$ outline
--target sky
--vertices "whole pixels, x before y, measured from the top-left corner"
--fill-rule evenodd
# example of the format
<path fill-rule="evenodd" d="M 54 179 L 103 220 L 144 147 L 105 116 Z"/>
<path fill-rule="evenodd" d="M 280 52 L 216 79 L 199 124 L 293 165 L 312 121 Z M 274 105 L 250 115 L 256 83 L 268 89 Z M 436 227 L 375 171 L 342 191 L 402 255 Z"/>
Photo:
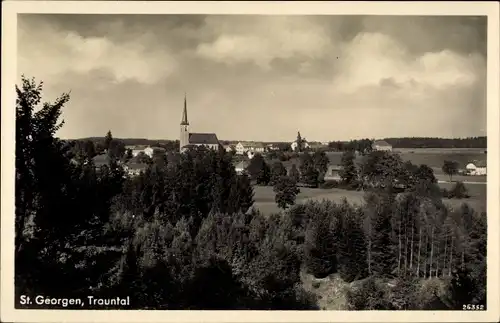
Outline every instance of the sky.
<path fill-rule="evenodd" d="M 308 140 L 324 141 L 412 136 L 421 137 L 461 137 L 486 135 L 486 17 L 363 16 L 161 15 L 113 15 L 25 14 L 18 16 L 18 73 L 44 82 L 44 100 L 52 101 L 62 93 L 71 91 L 71 99 L 61 114 L 66 123 L 58 133 L 61 138 L 79 138 L 105 135 L 109 129 L 117 138 L 178 139 L 185 92 L 191 132 L 215 132 L 221 140 L 293 141 L 299 132 Z"/>

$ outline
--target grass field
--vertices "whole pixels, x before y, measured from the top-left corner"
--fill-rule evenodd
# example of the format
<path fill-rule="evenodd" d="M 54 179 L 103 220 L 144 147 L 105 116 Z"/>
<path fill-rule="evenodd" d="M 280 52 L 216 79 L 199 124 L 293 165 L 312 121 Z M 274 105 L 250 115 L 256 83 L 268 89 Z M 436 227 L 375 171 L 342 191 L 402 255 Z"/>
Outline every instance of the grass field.
<path fill-rule="evenodd" d="M 308 200 L 320 201 L 324 199 L 331 200 L 335 202 L 341 202 L 345 197 L 349 203 L 356 204 L 364 204 L 364 192 L 358 191 L 351 191 L 340 189 L 330 189 L 306 188 L 300 187 L 301 191 L 297 197 L 297 203 L 303 203 Z M 487 185 L 481 184 L 465 184 L 471 197 L 467 199 L 442 199 L 445 203 L 454 208 L 460 207 L 463 203 L 467 203 L 478 212 L 486 212 L 486 189 Z M 254 186 L 255 200 L 254 206 L 264 214 L 278 213 L 280 210 L 276 205 L 274 198 L 276 197 L 272 187 Z M 439 187 L 450 189 L 453 184 L 449 183 L 440 183 Z"/>

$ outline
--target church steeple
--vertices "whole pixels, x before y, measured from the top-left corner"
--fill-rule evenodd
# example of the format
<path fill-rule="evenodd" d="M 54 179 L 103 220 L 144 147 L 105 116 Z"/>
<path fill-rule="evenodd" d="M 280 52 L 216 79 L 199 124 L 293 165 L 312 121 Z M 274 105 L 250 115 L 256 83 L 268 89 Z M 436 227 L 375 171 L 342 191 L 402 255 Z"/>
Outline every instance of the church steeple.
<path fill-rule="evenodd" d="M 189 123 L 187 117 L 187 103 L 186 94 L 185 92 L 184 103 L 184 107 L 183 111 L 182 120 L 180 125 L 189 125 Z"/>
<path fill-rule="evenodd" d="M 184 102 L 184 106 L 182 118 L 180 125 L 180 139 L 179 137 L 180 145 L 180 151 L 182 152 L 183 147 L 187 145 L 189 145 L 189 123 L 187 117 L 187 102 L 186 95 L 185 93 Z"/>

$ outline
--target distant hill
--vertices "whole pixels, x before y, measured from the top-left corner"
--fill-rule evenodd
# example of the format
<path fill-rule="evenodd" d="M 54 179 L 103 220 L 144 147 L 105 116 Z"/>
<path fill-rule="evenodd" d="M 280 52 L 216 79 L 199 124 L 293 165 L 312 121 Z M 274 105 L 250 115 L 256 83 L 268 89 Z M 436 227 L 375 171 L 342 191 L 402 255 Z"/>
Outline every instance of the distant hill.
<path fill-rule="evenodd" d="M 167 144 L 175 142 L 178 142 L 178 140 L 158 139 L 135 138 L 113 138 L 122 142 L 127 146 L 138 145 L 149 145 L 154 146 L 160 144 Z M 95 143 L 104 141 L 104 137 L 86 137 L 88 138 L 71 139 L 74 140 L 85 141 L 89 140 Z"/>

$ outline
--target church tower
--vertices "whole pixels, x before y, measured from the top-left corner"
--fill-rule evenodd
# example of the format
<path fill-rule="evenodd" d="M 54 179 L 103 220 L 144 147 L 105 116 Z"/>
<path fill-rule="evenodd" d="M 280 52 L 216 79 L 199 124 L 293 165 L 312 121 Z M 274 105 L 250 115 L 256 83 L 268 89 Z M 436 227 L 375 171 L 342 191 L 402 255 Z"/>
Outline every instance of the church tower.
<path fill-rule="evenodd" d="M 186 93 L 185 95 L 184 102 L 184 106 L 182 118 L 180 125 L 180 150 L 181 152 L 183 147 L 189 144 L 189 123 L 187 117 L 187 106 Z"/>

